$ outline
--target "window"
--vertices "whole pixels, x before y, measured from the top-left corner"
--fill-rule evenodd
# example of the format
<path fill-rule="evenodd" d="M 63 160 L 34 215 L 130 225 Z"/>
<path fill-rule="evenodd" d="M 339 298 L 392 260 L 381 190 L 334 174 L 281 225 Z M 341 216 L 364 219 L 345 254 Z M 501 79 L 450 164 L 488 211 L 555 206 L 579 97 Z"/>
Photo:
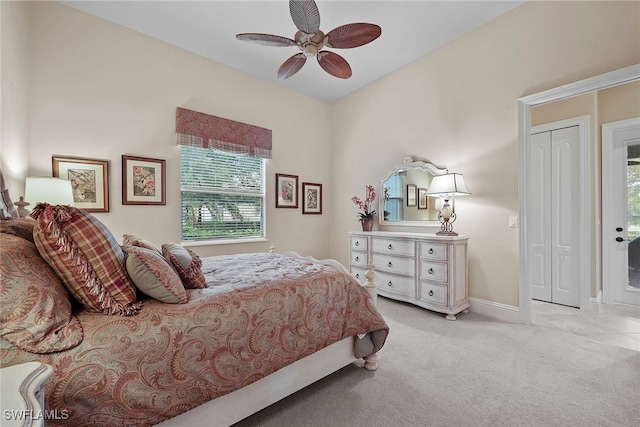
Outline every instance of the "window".
<path fill-rule="evenodd" d="M 232 154 L 215 150 L 181 145 L 181 185 L 182 207 L 182 228 L 181 232 L 183 241 L 197 241 L 264 237 L 265 183 L 265 159 L 244 155 Z"/>

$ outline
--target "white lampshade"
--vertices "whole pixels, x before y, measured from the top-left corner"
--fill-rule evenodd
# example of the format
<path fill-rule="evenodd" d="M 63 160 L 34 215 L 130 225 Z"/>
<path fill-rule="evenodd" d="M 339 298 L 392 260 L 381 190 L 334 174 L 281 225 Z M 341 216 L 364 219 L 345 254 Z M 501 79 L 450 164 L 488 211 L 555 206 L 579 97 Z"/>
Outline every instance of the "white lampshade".
<path fill-rule="evenodd" d="M 468 195 L 471 193 L 464 180 L 463 175 L 456 173 L 446 173 L 444 174 L 434 176 L 427 191 L 427 195 L 435 196 L 455 195 L 453 196 Z"/>
<path fill-rule="evenodd" d="M 70 181 L 65 179 L 49 177 L 27 177 L 25 184 L 25 195 L 24 199 L 33 206 L 41 202 L 45 202 L 54 205 L 68 205 L 73 206 L 74 202 L 72 187 Z"/>

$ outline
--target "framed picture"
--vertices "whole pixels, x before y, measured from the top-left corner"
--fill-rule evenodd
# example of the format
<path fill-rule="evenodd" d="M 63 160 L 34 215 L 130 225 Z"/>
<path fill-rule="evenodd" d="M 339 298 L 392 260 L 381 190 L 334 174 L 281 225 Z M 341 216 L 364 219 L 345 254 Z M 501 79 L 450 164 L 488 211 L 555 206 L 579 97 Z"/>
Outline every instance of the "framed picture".
<path fill-rule="evenodd" d="M 165 164 L 165 160 L 124 155 L 122 157 L 122 205 L 166 205 Z"/>
<path fill-rule="evenodd" d="M 302 211 L 303 214 L 322 214 L 322 184 L 303 182 L 302 187 L 303 204 Z"/>
<path fill-rule="evenodd" d="M 407 204 L 405 204 L 409 207 L 415 207 L 417 204 L 417 186 L 414 184 L 407 184 Z"/>
<path fill-rule="evenodd" d="M 418 188 L 418 209 L 428 209 L 428 202 L 427 189 L 425 188 Z"/>
<path fill-rule="evenodd" d="M 71 181 L 74 201 L 74 206 L 89 212 L 109 212 L 108 160 L 85 159 L 81 158 L 52 156 L 52 176 Z"/>
<path fill-rule="evenodd" d="M 283 174 L 276 174 L 276 208 L 298 208 L 298 176 Z"/>

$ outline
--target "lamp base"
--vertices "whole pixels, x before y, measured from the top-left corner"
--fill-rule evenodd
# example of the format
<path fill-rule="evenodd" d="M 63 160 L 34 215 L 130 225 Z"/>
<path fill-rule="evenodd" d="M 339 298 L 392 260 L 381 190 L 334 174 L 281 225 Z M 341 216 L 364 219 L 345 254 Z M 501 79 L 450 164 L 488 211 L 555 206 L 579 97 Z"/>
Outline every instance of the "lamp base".
<path fill-rule="evenodd" d="M 458 233 L 451 231 L 439 231 L 435 233 L 437 234 L 435 235 L 453 236 L 458 236 Z"/>

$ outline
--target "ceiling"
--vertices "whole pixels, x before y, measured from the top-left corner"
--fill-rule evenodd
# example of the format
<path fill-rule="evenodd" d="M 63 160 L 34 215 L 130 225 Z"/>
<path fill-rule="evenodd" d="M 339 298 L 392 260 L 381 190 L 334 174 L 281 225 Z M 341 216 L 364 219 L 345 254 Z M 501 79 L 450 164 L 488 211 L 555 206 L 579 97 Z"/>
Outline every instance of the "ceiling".
<path fill-rule="evenodd" d="M 277 70 L 286 59 L 300 51 L 295 47 L 274 47 L 257 45 L 236 40 L 235 34 L 251 32 L 272 34 L 292 38 L 297 30 L 289 13 L 288 1 L 282 0 L 247 1 L 243 0 L 225 1 L 211 0 L 205 1 L 167 0 L 153 1 L 92 1 L 59 1 L 66 5 L 155 38 L 241 71 L 263 80 L 330 104 L 417 59 L 457 39 L 521 5 L 526 1 L 485 0 L 467 1 L 433 1 L 427 0 L 397 1 L 344 0 L 334 1 L 316 0 L 321 20 L 320 29 L 326 33 L 335 27 L 354 22 L 367 22 L 379 25 L 382 29 L 382 35 L 370 44 L 355 49 L 330 49 L 344 57 L 349 63 L 353 71 L 352 77 L 344 80 L 333 77 L 322 70 L 315 59 L 310 59 L 298 73 L 284 81 L 277 78 Z"/>

